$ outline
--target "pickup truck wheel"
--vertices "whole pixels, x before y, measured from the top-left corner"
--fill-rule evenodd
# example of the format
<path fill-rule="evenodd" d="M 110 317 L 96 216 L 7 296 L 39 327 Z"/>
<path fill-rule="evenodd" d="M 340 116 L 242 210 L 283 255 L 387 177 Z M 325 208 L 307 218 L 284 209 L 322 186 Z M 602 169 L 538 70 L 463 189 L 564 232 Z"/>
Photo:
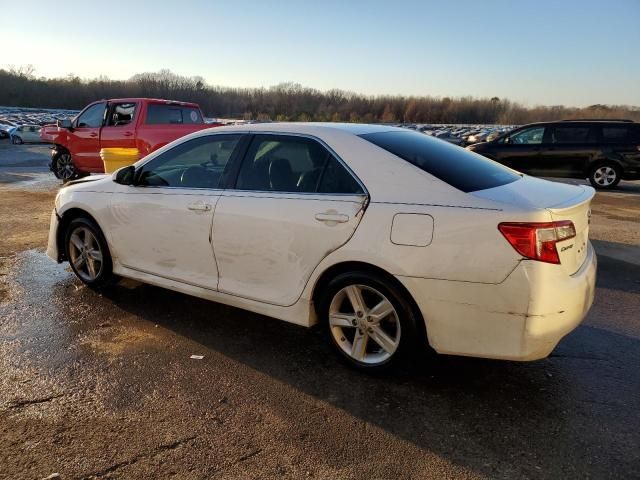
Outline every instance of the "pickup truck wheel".
<path fill-rule="evenodd" d="M 53 159 L 53 169 L 55 176 L 59 179 L 63 180 L 63 182 L 67 182 L 74 179 L 74 178 L 78 177 L 78 173 L 71 156 L 68 152 L 58 152 Z"/>

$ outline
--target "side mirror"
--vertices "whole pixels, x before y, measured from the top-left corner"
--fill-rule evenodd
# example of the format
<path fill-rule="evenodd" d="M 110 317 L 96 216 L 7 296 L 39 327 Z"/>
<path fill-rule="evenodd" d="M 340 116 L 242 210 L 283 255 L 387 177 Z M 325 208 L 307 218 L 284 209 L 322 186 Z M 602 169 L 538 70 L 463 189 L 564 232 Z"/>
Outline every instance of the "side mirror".
<path fill-rule="evenodd" d="M 61 128 L 70 129 L 73 127 L 72 122 L 71 120 L 67 119 L 62 119 L 57 121 L 57 126 Z"/>
<path fill-rule="evenodd" d="M 503 141 L 506 144 L 510 144 L 511 142 L 511 140 L 509 136 L 506 136 Z"/>
<path fill-rule="evenodd" d="M 115 173 L 114 182 L 123 185 L 133 185 L 135 176 L 135 167 L 132 165 L 130 165 L 125 167 L 121 168 Z"/>

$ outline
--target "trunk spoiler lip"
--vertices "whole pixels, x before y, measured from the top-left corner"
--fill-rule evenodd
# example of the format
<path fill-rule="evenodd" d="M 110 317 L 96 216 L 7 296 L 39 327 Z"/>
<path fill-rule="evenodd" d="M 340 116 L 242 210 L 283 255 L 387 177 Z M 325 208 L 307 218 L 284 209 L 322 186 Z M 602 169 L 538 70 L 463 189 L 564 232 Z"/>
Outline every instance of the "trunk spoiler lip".
<path fill-rule="evenodd" d="M 590 201 L 594 198 L 596 192 L 594 188 L 588 186 L 578 185 L 583 190 L 579 194 L 561 202 L 557 204 L 551 205 L 546 207 L 546 209 L 555 211 L 560 210 L 575 208 L 577 206 Z"/>

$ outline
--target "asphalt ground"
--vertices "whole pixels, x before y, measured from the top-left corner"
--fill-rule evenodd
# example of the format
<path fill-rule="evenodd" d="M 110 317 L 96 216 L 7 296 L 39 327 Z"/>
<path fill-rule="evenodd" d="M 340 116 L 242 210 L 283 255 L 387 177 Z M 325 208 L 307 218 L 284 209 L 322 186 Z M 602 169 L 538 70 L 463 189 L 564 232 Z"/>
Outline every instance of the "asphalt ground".
<path fill-rule="evenodd" d="M 126 280 L 101 295 L 83 286 L 64 265 L 56 265 L 44 255 L 49 215 L 58 183 L 47 171 L 46 146 L 14 146 L 0 140 L 0 479 L 41 479 L 57 472 L 59 478 L 190 479 L 219 478 L 416 478 L 640 478 L 640 182 L 623 182 L 614 192 L 598 193 L 593 203 L 591 236 L 600 260 L 595 303 L 584 323 L 562 341 L 549 358 L 529 364 L 442 356 L 430 357 L 384 376 L 370 376 L 351 370 L 338 361 L 320 333 L 218 304 Z"/>

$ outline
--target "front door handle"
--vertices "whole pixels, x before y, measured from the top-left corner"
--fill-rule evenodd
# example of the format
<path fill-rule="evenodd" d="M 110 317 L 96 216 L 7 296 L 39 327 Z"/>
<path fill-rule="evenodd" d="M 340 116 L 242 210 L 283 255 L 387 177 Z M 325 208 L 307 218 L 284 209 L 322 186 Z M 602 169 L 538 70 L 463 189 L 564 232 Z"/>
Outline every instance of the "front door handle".
<path fill-rule="evenodd" d="M 91 137 L 97 137 L 98 135 L 98 133 L 94 132 L 92 132 L 88 135 Z"/>
<path fill-rule="evenodd" d="M 133 132 L 129 131 L 127 131 L 123 133 L 123 136 L 128 137 L 133 136 Z"/>
<path fill-rule="evenodd" d="M 210 204 L 206 204 L 202 202 L 197 202 L 195 203 L 190 204 L 186 207 L 190 210 L 195 211 L 209 211 L 211 210 L 211 206 Z"/>
<path fill-rule="evenodd" d="M 315 215 L 315 219 L 319 221 L 324 222 L 329 224 L 344 223 L 349 221 L 349 215 L 339 213 L 335 211 L 326 211 L 328 212 L 318 213 Z"/>

